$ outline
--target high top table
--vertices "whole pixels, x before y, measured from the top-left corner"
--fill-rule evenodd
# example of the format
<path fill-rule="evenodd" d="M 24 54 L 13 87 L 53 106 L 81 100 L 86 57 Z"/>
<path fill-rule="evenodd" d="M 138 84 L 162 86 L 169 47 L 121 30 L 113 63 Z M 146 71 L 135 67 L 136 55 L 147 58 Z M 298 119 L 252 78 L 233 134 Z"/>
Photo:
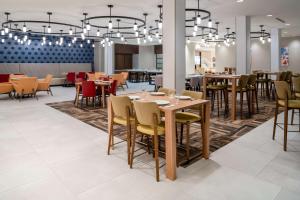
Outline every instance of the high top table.
<path fill-rule="evenodd" d="M 240 75 L 236 75 L 216 74 L 206 74 L 203 78 L 203 90 L 205 100 L 206 98 L 206 94 L 207 80 L 210 79 L 223 79 L 229 81 L 233 82 L 232 83 L 231 88 L 232 86 L 231 99 L 232 108 L 231 111 L 231 120 L 236 120 L 236 89 L 237 83 L 235 82 L 240 79 Z"/>
<path fill-rule="evenodd" d="M 171 98 L 167 96 L 153 96 L 148 93 L 134 93 L 126 95 L 132 95 L 141 97 L 141 101 L 145 101 L 164 100 L 170 101 L 170 105 L 164 106 L 159 107 L 161 111 L 165 113 L 165 141 L 166 153 L 165 151 L 166 159 L 166 177 L 171 180 L 176 180 L 176 171 L 177 165 L 176 158 L 177 160 L 176 137 L 176 132 L 175 113 L 180 110 L 188 108 L 195 105 L 203 105 L 203 110 L 202 117 L 203 121 L 201 127 L 202 128 L 201 133 L 199 130 L 199 135 L 202 136 L 202 140 L 203 142 L 202 146 L 203 156 L 205 159 L 209 159 L 209 155 L 210 129 L 209 131 L 210 121 L 211 103 L 207 100 L 176 100 L 175 98 Z M 109 125 L 113 119 L 112 106 L 110 99 L 108 99 L 108 132 L 111 133 L 111 128 Z"/>

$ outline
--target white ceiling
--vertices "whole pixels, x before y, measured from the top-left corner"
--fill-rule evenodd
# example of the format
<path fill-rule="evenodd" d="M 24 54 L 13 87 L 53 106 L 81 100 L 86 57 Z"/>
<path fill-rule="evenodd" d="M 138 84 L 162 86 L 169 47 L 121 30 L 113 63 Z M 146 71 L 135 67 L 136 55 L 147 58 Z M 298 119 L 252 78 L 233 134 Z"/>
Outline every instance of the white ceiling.
<path fill-rule="evenodd" d="M 36 20 L 48 20 L 46 12 L 51 11 L 54 13 L 52 17 L 52 21 L 60 21 L 80 25 L 80 21 L 83 17 L 81 13 L 85 12 L 89 13 L 89 16 L 104 15 L 108 15 L 109 11 L 106 4 L 112 4 L 115 6 L 112 11 L 112 15 L 125 15 L 134 17 L 143 18 L 143 13 L 145 12 L 149 13 L 148 22 L 158 18 L 159 11 L 157 5 L 162 3 L 162 0 L 46 0 L 0 0 L 0 12 L 2 13 L 0 17 L 0 22 L 5 21 L 4 12 L 11 12 L 12 14 L 11 19 L 15 20 L 19 19 Z M 262 24 L 266 25 L 267 30 L 274 27 L 279 28 L 283 28 L 284 36 L 300 36 L 300 0 L 246 0 L 242 3 L 237 3 L 236 0 L 200 0 L 200 8 L 208 10 L 212 13 L 212 20 L 221 22 L 220 28 L 224 34 L 226 27 L 230 27 L 233 31 L 235 28 L 235 16 L 244 15 L 251 16 L 252 31 L 259 30 L 259 25 Z M 197 0 L 186 0 L 186 8 L 196 8 L 197 4 Z M 287 26 L 275 20 L 276 16 L 284 20 L 291 25 Z M 272 17 L 267 17 L 266 14 L 272 14 Z"/>

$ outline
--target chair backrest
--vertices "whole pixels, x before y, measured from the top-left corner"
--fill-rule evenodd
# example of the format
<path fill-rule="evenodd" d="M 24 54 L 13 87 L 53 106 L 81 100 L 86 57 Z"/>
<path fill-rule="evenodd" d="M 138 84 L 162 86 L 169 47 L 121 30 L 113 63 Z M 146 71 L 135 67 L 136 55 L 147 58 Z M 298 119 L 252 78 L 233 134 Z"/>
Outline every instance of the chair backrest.
<path fill-rule="evenodd" d="M 192 87 L 196 87 L 200 85 L 200 82 L 201 78 L 199 77 L 191 77 L 190 80 L 190 86 Z"/>
<path fill-rule="evenodd" d="M 279 81 L 285 81 L 286 79 L 286 77 L 287 73 L 285 72 L 281 72 L 279 75 Z"/>
<path fill-rule="evenodd" d="M 111 77 L 112 80 L 117 80 L 117 86 L 120 86 L 123 82 L 123 75 L 121 74 L 115 74 L 111 75 Z"/>
<path fill-rule="evenodd" d="M 127 72 L 121 72 L 122 75 L 124 80 L 126 81 L 128 79 L 129 73 Z"/>
<path fill-rule="evenodd" d="M 86 75 L 86 72 L 80 72 L 77 74 L 77 78 L 85 79 Z"/>
<path fill-rule="evenodd" d="M 19 78 L 23 78 L 27 76 L 23 74 L 10 74 L 10 79 L 14 79 L 14 78 L 18 79 Z"/>
<path fill-rule="evenodd" d="M 292 71 L 287 71 L 286 74 L 285 81 L 290 82 L 292 81 L 292 75 L 293 75 Z"/>
<path fill-rule="evenodd" d="M 95 81 L 83 81 L 82 84 L 82 95 L 85 97 L 95 97 L 96 95 L 96 86 L 94 82 Z"/>
<path fill-rule="evenodd" d="M 257 75 L 256 74 L 253 74 L 249 75 L 249 76 L 247 85 L 252 86 L 256 86 Z"/>
<path fill-rule="evenodd" d="M 109 89 L 109 93 L 115 95 L 116 95 L 118 81 L 117 80 L 113 80 L 113 81 L 110 86 Z"/>
<path fill-rule="evenodd" d="M 129 114 L 133 113 L 132 112 L 132 104 L 130 98 L 127 96 L 118 96 L 110 95 L 110 98 L 112 105 L 113 112 L 115 116 L 120 117 L 124 119 L 128 118 L 127 117 L 127 110 L 129 107 Z"/>
<path fill-rule="evenodd" d="M 294 77 L 292 83 L 293 81 L 293 86 L 294 90 L 296 93 L 300 93 L 300 77 Z"/>
<path fill-rule="evenodd" d="M 8 74 L 0 74 L 0 83 L 9 82 L 10 75 Z"/>
<path fill-rule="evenodd" d="M 278 100 L 282 100 L 291 99 L 291 97 L 292 97 L 290 88 L 287 82 L 285 81 L 274 81 L 276 92 L 276 93 Z"/>
<path fill-rule="evenodd" d="M 76 75 L 75 72 L 68 72 L 66 76 L 67 81 L 70 82 L 75 83 L 75 79 Z"/>
<path fill-rule="evenodd" d="M 17 92 L 20 93 L 22 92 L 24 94 L 30 94 L 36 91 L 38 86 L 38 84 L 37 77 L 22 77 L 24 78 L 20 78 L 18 81 L 14 81 L 13 84 Z"/>
<path fill-rule="evenodd" d="M 246 88 L 248 82 L 249 76 L 250 75 L 241 75 L 241 78 L 240 76 L 238 87 L 241 88 Z"/>
<path fill-rule="evenodd" d="M 158 122 L 157 120 L 158 125 L 159 124 L 161 123 L 161 116 L 160 111 L 158 105 L 154 102 L 150 102 L 134 101 L 133 103 L 136 116 L 138 123 L 143 124 L 141 125 L 153 126 L 154 124 L 153 118 L 153 114 L 156 114 Z"/>
<path fill-rule="evenodd" d="M 175 95 L 175 90 L 173 89 L 166 88 L 160 87 L 158 90 L 158 92 L 162 92 L 169 96 L 170 95 Z"/>
<path fill-rule="evenodd" d="M 45 78 L 45 81 L 50 84 L 52 82 L 53 76 L 54 75 L 48 74 L 47 74 Z"/>
<path fill-rule="evenodd" d="M 183 90 L 182 93 L 182 95 L 187 96 L 189 96 L 194 99 L 203 99 L 203 92 L 199 92 L 187 90 Z"/>
<path fill-rule="evenodd" d="M 96 81 L 97 80 L 106 75 L 105 74 L 104 72 L 95 72 L 94 74 L 95 76 Z"/>

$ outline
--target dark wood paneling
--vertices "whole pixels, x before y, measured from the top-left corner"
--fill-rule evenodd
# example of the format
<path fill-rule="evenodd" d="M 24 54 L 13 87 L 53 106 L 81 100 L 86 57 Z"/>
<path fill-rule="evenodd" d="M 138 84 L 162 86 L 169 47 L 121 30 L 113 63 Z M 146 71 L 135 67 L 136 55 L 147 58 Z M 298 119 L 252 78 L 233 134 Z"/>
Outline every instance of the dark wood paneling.
<path fill-rule="evenodd" d="M 120 44 L 115 44 L 115 53 L 118 54 L 138 54 L 139 52 L 139 46 L 137 45 Z"/>
<path fill-rule="evenodd" d="M 162 54 L 163 52 L 163 50 L 162 45 L 155 45 L 154 48 L 154 53 L 157 54 Z"/>
<path fill-rule="evenodd" d="M 132 54 L 115 54 L 115 69 L 118 70 L 128 69 L 132 69 Z"/>

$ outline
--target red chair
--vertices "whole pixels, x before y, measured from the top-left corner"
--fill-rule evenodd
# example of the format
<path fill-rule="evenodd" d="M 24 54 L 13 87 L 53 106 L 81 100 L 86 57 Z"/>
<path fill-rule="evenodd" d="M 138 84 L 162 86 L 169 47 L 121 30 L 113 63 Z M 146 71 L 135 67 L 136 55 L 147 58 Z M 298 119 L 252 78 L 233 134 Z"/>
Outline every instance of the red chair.
<path fill-rule="evenodd" d="M 108 89 L 105 90 L 105 95 L 109 96 L 111 94 L 116 95 L 117 88 L 117 84 L 118 84 L 117 80 L 113 80 L 113 81 Z"/>
<path fill-rule="evenodd" d="M 82 84 L 82 91 L 81 106 L 82 108 L 83 99 L 86 98 L 86 103 L 87 107 L 88 105 L 89 98 L 93 98 L 93 104 L 95 108 L 96 94 L 96 86 L 94 82 L 95 81 L 83 81 Z"/>
<path fill-rule="evenodd" d="M 0 74 L 0 83 L 9 82 L 9 79 L 10 75 L 8 74 Z"/>
<path fill-rule="evenodd" d="M 75 76 L 76 78 L 75 72 L 68 72 L 66 76 L 65 85 L 66 86 L 71 84 L 72 85 L 76 84 L 75 83 Z"/>
<path fill-rule="evenodd" d="M 80 78 L 85 80 L 86 78 L 86 73 L 84 72 L 79 72 L 76 76 L 77 80 L 78 79 Z"/>

